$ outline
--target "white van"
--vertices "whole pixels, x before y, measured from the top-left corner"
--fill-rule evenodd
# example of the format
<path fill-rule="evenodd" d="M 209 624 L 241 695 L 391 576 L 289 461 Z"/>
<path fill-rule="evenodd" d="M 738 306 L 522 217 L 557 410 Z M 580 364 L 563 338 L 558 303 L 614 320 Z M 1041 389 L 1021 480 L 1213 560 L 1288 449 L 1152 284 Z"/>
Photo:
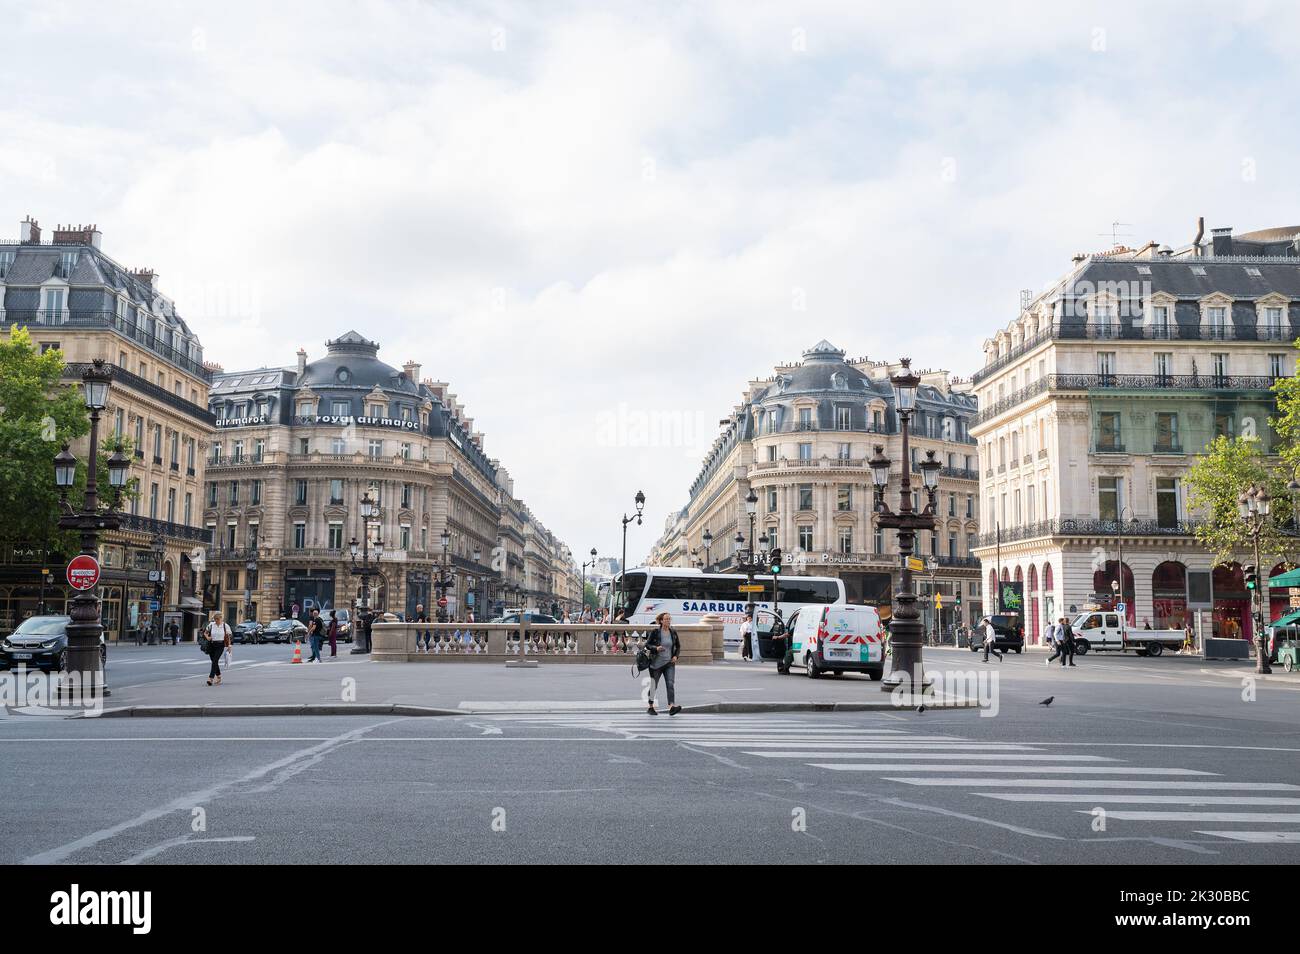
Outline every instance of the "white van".
<path fill-rule="evenodd" d="M 832 672 L 837 676 L 844 672 L 864 672 L 873 680 L 882 680 L 884 669 L 884 653 L 883 630 L 876 607 L 853 605 L 821 607 L 804 607 L 789 621 L 792 643 L 793 664 L 805 666 L 809 678 L 816 678 L 825 672 Z"/>

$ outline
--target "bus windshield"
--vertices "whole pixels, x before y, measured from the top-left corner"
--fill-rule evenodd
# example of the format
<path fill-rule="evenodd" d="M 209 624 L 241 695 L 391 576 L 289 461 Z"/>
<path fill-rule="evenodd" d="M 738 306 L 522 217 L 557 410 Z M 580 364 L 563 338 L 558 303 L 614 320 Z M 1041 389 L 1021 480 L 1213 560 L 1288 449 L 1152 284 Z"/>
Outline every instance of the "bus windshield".
<path fill-rule="evenodd" d="M 626 618 L 632 615 L 639 603 L 645 586 L 646 576 L 645 572 L 629 572 L 613 581 L 613 612 L 616 617 L 619 612 L 623 612 Z"/>

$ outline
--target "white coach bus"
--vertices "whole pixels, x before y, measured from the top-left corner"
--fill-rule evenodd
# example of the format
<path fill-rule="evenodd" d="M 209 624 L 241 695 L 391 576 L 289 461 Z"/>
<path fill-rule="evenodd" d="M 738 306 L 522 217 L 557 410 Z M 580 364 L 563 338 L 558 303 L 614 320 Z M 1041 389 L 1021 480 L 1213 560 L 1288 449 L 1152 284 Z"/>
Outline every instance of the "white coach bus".
<path fill-rule="evenodd" d="M 677 622 L 696 622 L 705 615 L 719 615 L 725 622 L 724 642 L 727 650 L 733 650 L 740 644 L 740 627 L 748 604 L 752 601 L 758 610 L 772 610 L 773 579 L 770 574 L 754 576 L 754 583 L 764 585 L 763 593 L 742 593 L 739 588 L 747 579 L 741 574 L 706 573 L 697 568 L 639 567 L 627 570 L 625 587 L 621 574 L 612 580 L 609 606 L 613 615 L 623 609 L 627 621 L 637 625 L 648 625 L 661 612 L 668 611 Z M 840 579 L 832 577 L 782 576 L 778 577 L 780 614 L 787 621 L 797 609 L 807 606 L 844 605 L 846 601 L 844 585 Z"/>

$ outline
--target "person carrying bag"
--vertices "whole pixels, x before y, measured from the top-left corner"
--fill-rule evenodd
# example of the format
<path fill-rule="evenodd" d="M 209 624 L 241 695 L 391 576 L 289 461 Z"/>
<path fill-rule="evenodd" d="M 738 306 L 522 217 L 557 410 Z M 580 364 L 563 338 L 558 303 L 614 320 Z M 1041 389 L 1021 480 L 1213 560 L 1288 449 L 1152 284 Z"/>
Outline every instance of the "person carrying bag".
<path fill-rule="evenodd" d="M 232 634 L 229 626 L 225 624 L 221 612 L 214 612 L 208 625 L 205 630 L 202 647 L 209 657 L 211 664 L 207 685 L 220 685 L 222 681 L 220 662 L 222 656 L 230 647 Z"/>

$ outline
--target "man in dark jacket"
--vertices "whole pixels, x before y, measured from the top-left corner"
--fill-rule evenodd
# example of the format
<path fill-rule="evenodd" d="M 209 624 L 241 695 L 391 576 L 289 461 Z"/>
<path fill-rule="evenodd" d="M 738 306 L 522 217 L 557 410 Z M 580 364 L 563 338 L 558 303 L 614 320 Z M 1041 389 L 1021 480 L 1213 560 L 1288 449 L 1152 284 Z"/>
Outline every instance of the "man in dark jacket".
<path fill-rule="evenodd" d="M 416 628 L 416 652 L 422 651 L 427 653 L 430 651 L 431 631 L 427 629 Z M 427 623 L 430 621 L 428 616 L 424 609 L 423 604 L 417 604 L 412 620 L 413 622 L 422 623 Z M 423 649 L 421 651 L 421 641 L 422 637 L 424 642 Z"/>

